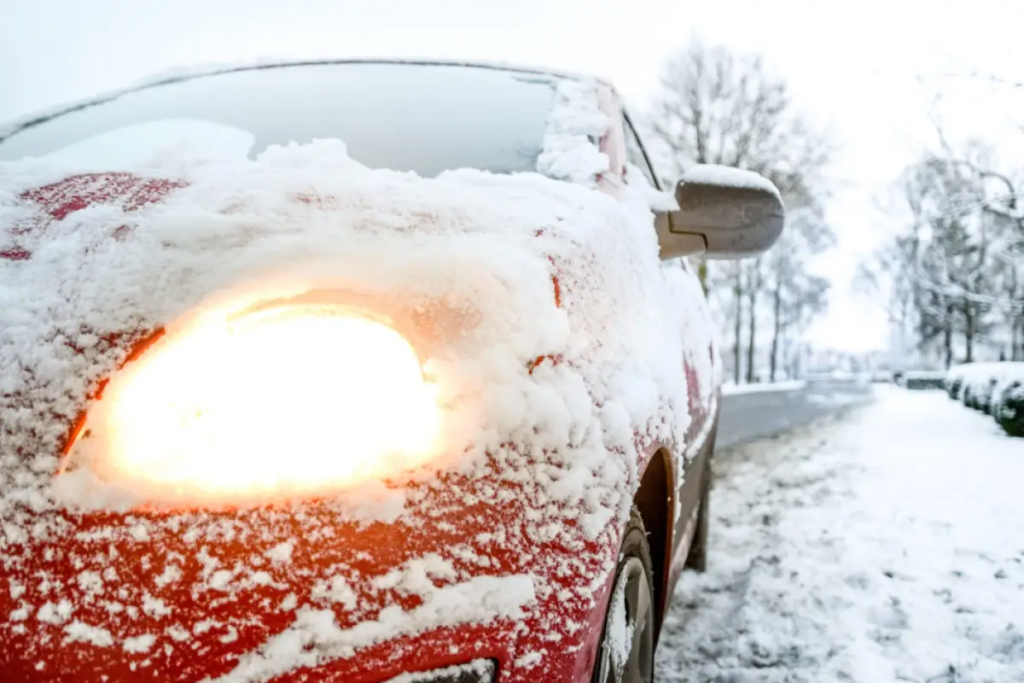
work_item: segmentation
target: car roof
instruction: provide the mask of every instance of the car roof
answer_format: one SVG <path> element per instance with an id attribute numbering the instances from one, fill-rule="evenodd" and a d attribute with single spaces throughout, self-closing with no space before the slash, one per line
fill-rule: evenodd
<path id="1" fill-rule="evenodd" d="M 470 67 L 558 77 L 576 80 L 591 78 L 610 87 L 610 82 L 603 78 L 547 68 L 525 66 L 496 62 L 469 60 L 448 60 L 432 58 L 417 59 L 413 58 L 353 58 L 341 59 L 267 60 L 247 63 L 195 67 L 178 69 L 149 77 L 131 86 L 103 93 L 86 99 L 60 105 L 19 118 L 0 126 L 0 142 L 22 131 L 66 114 L 113 100 L 125 94 L 192 79 L 234 72 L 301 66 L 340 64 L 402 64 L 426 66 L 445 66 Z"/>

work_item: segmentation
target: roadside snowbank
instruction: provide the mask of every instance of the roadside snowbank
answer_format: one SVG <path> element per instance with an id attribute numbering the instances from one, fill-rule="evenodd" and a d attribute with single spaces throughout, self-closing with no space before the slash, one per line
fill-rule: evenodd
<path id="1" fill-rule="evenodd" d="M 1003 436 L 991 420 L 963 409 L 940 393 L 879 390 L 880 401 L 836 425 L 819 425 L 782 440 L 754 443 L 717 460 L 708 574 L 684 577 L 659 647 L 658 680 L 673 682 L 733 681 L 784 682 L 853 681 L 1024 682 L 1024 498 L 1019 494 L 1024 468 L 1019 441 Z"/>

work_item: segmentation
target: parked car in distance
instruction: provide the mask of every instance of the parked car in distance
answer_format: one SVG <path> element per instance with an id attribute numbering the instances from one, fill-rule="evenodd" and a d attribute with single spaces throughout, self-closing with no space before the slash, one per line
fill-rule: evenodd
<path id="1" fill-rule="evenodd" d="M 901 381 L 902 385 L 911 390 L 945 389 L 946 371 L 918 370 L 916 371 L 908 371 L 902 374 Z"/>
<path id="2" fill-rule="evenodd" d="M 945 374 L 944 386 L 951 399 L 961 401 L 964 405 L 989 414 L 1009 436 L 1024 437 L 1024 362 L 1012 361 L 978 362 L 966 363 L 952 367 Z"/>

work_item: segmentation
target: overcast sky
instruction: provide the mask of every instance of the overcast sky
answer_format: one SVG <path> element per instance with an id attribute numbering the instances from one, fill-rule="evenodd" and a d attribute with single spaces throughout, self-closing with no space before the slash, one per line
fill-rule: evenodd
<path id="1" fill-rule="evenodd" d="M 994 99 L 959 75 L 973 71 L 1024 76 L 1024 49 L 1019 36 L 1024 17 L 1024 0 L 705 0 L 499 0 L 179 0 L 155 2 L 120 0 L 0 0 L 0 121 L 126 84 L 174 66 L 244 61 L 268 57 L 419 56 L 500 60 L 596 73 L 612 78 L 635 108 L 642 108 L 656 86 L 660 64 L 691 36 L 764 54 L 772 68 L 789 80 L 800 102 L 817 120 L 834 128 L 844 149 L 832 173 L 839 188 L 829 214 L 841 236 L 840 246 L 819 265 L 836 280 L 831 314 L 813 330 L 814 341 L 851 350 L 883 346 L 887 341 L 884 314 L 848 293 L 850 276 L 894 218 L 878 210 L 876 199 L 921 146 L 933 142 L 926 113 L 936 91 L 946 94 L 938 106 L 952 129 L 962 133 L 977 132 L 997 140 L 1006 135 L 1013 112 L 1005 99 Z"/>

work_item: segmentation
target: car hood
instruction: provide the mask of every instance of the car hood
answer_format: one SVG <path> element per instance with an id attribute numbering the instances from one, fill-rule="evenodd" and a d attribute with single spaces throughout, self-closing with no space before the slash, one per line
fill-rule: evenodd
<path id="1" fill-rule="evenodd" d="M 651 217 L 644 197 L 619 202 L 596 191 L 527 174 L 507 178 L 463 170 L 427 180 L 408 174 L 368 170 L 348 159 L 340 142 L 270 149 L 255 161 L 180 160 L 115 172 L 24 162 L 0 168 L 0 562 L 0 627 L 3 669 L 18 672 L 94 671 L 160 679 L 228 676 L 227 680 L 265 680 L 296 668 L 343 662 L 377 649 L 383 672 L 414 650 L 415 639 L 432 638 L 451 663 L 486 655 L 523 668 L 576 666 L 567 658 L 545 660 L 549 634 L 579 640 L 613 566 L 619 523 L 626 518 L 645 455 L 655 443 L 682 443 L 688 395 L 682 360 L 663 310 L 674 305 L 659 287 L 654 232 L 636 237 L 637 223 Z M 403 320 L 443 386 L 446 409 L 443 445 L 427 466 L 312 498 L 214 509 L 198 504 L 159 505 L 160 491 L 120 491 L 116 506 L 97 481 L 68 493 L 55 484 L 74 425 L 99 400 L 97 390 L 160 331 L 170 335 L 194 312 L 230 301 L 254 302 L 312 291 L 344 292 L 393 321 Z M 471 639 L 450 636 L 454 627 L 479 629 Z"/>

